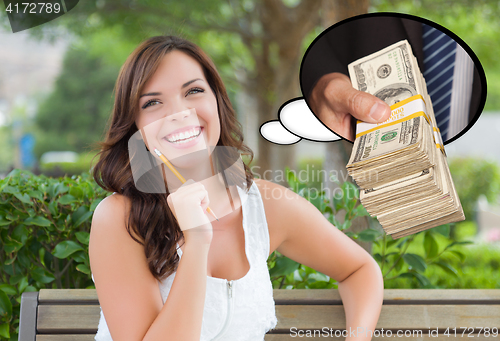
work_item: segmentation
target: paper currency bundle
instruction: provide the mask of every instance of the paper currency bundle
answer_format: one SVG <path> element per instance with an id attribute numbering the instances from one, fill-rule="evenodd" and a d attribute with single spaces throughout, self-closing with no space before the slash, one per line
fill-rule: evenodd
<path id="1" fill-rule="evenodd" d="M 450 174 L 442 141 L 436 122 L 430 98 L 427 92 L 425 82 L 408 42 L 404 40 L 349 64 L 348 68 L 353 86 L 359 90 L 367 92 L 383 100 L 392 107 L 390 119 L 378 124 L 371 124 L 359 121 L 356 128 L 356 137 L 347 169 L 360 188 L 360 200 L 371 216 L 376 216 L 387 234 L 392 235 L 395 239 L 443 224 L 464 220 L 464 214 Z"/>

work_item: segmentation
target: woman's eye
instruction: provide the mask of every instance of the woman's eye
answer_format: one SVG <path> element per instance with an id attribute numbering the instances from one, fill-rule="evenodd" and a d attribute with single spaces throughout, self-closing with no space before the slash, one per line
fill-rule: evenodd
<path id="1" fill-rule="evenodd" d="M 195 87 L 197 88 L 192 88 L 187 91 L 186 96 L 189 95 L 193 94 L 200 93 L 204 92 L 204 89 L 199 88 Z"/>
<path id="2" fill-rule="evenodd" d="M 155 99 L 152 99 L 148 101 L 142 106 L 142 109 L 145 109 L 150 106 L 155 105 L 158 103 L 160 103 L 160 101 Z"/>

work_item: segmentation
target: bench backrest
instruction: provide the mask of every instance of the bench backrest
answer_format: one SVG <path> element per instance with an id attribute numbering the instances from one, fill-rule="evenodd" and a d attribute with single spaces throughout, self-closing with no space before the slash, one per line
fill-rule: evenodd
<path id="1" fill-rule="evenodd" d="M 474 340 L 492 340 L 496 329 L 497 338 L 500 327 L 500 290 L 456 289 L 436 290 L 414 289 L 385 289 L 384 294 L 384 303 L 374 339 L 393 339 L 399 335 L 406 340 L 434 340 L 449 337 L 475 335 Z M 100 315 L 100 307 L 95 290 L 83 289 L 43 289 L 38 293 L 24 293 L 22 297 L 19 341 L 90 341 L 94 339 Z M 337 290 L 282 290 L 274 289 L 274 294 L 278 323 L 277 328 L 266 336 L 266 341 L 279 341 L 292 340 L 310 335 L 322 339 L 327 335 L 339 340 L 346 340 L 341 334 L 346 324 L 341 298 Z M 359 329 L 360 334 L 368 331 Z"/>

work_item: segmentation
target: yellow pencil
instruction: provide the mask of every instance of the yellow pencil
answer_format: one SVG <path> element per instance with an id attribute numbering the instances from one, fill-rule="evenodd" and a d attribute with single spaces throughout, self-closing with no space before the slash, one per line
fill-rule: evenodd
<path id="1" fill-rule="evenodd" d="M 158 156 L 166 165 L 179 180 L 184 184 L 186 181 L 184 178 L 175 168 L 163 154 L 156 148 L 153 149 Z M 214 212 L 209 208 L 211 207 L 207 207 L 206 211 L 210 214 L 218 221 L 218 219 Z"/>

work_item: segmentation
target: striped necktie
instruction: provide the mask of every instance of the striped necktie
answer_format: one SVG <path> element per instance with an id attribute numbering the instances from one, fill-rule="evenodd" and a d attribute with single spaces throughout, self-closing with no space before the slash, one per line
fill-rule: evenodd
<path id="1" fill-rule="evenodd" d="M 423 24 L 423 38 L 424 66 L 425 68 L 424 77 L 426 81 L 427 90 L 431 98 L 438 127 L 444 140 L 446 140 L 447 133 L 449 128 L 450 112 L 453 78 L 457 43 L 447 35 L 431 26 Z"/>

